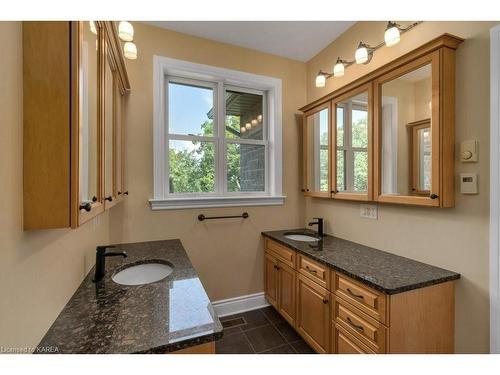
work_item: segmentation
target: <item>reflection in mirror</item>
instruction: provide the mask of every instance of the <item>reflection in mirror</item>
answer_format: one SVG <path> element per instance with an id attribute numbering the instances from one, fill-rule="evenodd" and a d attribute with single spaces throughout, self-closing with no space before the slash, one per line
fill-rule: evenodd
<path id="1" fill-rule="evenodd" d="M 432 92 L 431 65 L 428 64 L 419 68 L 382 85 L 381 112 L 382 154 L 382 193 L 393 195 L 428 195 L 431 189 L 432 165 L 432 136 L 431 126 Z"/>
<path id="2" fill-rule="evenodd" d="M 79 143 L 79 182 L 80 202 L 84 204 L 98 199 L 98 139 L 98 96 L 97 92 L 98 82 L 98 55 L 97 50 L 98 42 L 97 29 L 92 22 L 81 22 L 82 38 L 80 64 L 81 68 L 80 103 L 81 109 Z"/>
<path id="3" fill-rule="evenodd" d="M 336 103 L 336 190 L 339 192 L 366 192 L 368 189 L 368 93 L 364 92 L 345 100 Z"/>
<path id="4" fill-rule="evenodd" d="M 113 184 L 113 160 L 114 156 L 113 153 L 116 152 L 113 141 L 114 139 L 114 116 L 113 95 L 114 87 L 113 72 L 111 68 L 108 55 L 105 56 L 105 85 L 104 100 L 105 114 L 104 118 L 105 144 L 105 197 L 114 197 Z"/>
<path id="5" fill-rule="evenodd" d="M 329 192 L 329 110 L 326 108 L 307 117 L 306 131 L 307 153 L 306 159 L 307 165 L 307 188 L 313 192 Z"/>

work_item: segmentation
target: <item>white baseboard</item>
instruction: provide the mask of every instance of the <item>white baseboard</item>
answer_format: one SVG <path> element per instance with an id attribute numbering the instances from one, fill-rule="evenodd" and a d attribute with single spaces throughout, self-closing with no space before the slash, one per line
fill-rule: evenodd
<path id="1" fill-rule="evenodd" d="M 264 292 L 263 292 L 253 294 L 236 297 L 223 300 L 216 301 L 212 303 L 215 311 L 219 317 L 222 317 L 242 312 L 249 311 L 265 307 L 270 305 L 265 298 Z"/>

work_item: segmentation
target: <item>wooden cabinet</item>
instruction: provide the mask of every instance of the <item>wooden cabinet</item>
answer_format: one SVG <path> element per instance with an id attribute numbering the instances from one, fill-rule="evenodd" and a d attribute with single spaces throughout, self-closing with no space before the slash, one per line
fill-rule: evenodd
<path id="1" fill-rule="evenodd" d="M 324 288 L 320 286 L 313 281 L 301 274 L 297 275 L 297 306 L 296 329 L 309 344 L 319 353 L 329 353 L 329 331 L 330 301 L 329 292 Z"/>
<path id="2" fill-rule="evenodd" d="M 112 59 L 116 73 L 114 79 L 121 95 L 125 95 L 130 89 L 115 25 L 109 21 L 97 22 L 23 22 L 23 97 L 24 119 L 23 151 L 24 201 L 24 229 L 76 228 L 105 210 L 105 185 L 115 177 L 107 172 L 123 160 L 123 131 L 119 130 L 109 143 L 105 138 L 105 128 L 112 126 L 123 128 L 123 118 L 112 114 L 118 106 L 105 107 L 105 99 L 112 102 L 117 97 L 113 87 L 106 89 L 106 85 L 113 85 L 105 72 L 107 57 Z M 121 159 L 114 158 L 107 164 L 106 153 L 114 153 L 120 148 Z M 123 180 L 123 164 L 119 178 Z M 122 97 L 119 104 L 123 107 Z"/>
<path id="3" fill-rule="evenodd" d="M 268 301 L 296 330 L 317 353 L 336 353 L 340 354 L 361 353 L 377 354 L 390 353 L 454 353 L 454 282 L 447 282 L 392 295 L 388 295 L 310 258 L 276 242 L 266 239 L 265 260 L 265 294 Z"/>
<path id="4" fill-rule="evenodd" d="M 305 195 L 338 199 L 439 207 L 454 207 L 455 69 L 455 51 L 464 40 L 449 34 L 445 34 L 302 108 L 305 115 L 304 126 L 304 177 L 303 190 Z M 317 122 L 321 128 L 320 114 L 327 109 L 331 112 L 330 130 L 321 132 L 330 136 L 330 143 L 324 145 L 314 138 L 319 134 L 314 127 Z M 330 173 L 326 174 L 317 166 L 330 165 Z M 318 186 L 331 187 L 331 194 L 318 190 Z M 329 158 L 319 156 L 327 150 L 331 153 Z M 328 177 L 329 183 L 323 182 Z"/>

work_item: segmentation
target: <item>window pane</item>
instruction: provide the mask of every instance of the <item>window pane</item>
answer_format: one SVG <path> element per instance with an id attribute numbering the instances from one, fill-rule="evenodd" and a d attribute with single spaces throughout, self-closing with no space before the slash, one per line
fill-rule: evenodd
<path id="1" fill-rule="evenodd" d="M 263 131 L 263 95 L 245 93 L 227 90 L 225 94 L 226 116 L 226 124 L 225 133 L 227 138 L 240 139 L 264 140 Z"/>
<path id="2" fill-rule="evenodd" d="M 169 181 L 170 193 L 206 193 L 215 191 L 215 144 L 211 142 L 195 142 L 189 141 L 169 140 Z"/>
<path id="3" fill-rule="evenodd" d="M 337 187 L 336 187 L 338 191 L 345 191 L 346 189 L 346 184 L 345 175 L 346 177 L 345 168 L 345 150 L 337 150 L 337 159 L 336 161 L 337 177 L 336 181 Z"/>
<path id="4" fill-rule="evenodd" d="M 362 192 L 367 191 L 368 183 L 368 156 L 367 152 L 354 152 L 354 191 L 358 192 Z"/>
<path id="5" fill-rule="evenodd" d="M 367 148 L 368 146 L 368 114 L 366 110 L 352 109 L 352 147 Z"/>
<path id="6" fill-rule="evenodd" d="M 328 130 L 329 124 L 328 118 L 329 114 L 328 108 L 323 110 L 319 113 L 320 116 L 320 124 L 319 122 L 320 130 L 319 128 L 320 136 L 320 145 L 323 145 L 328 146 L 329 142 Z"/>
<path id="7" fill-rule="evenodd" d="M 321 192 L 327 192 L 328 190 L 328 170 L 329 172 L 328 155 L 329 151 L 328 148 L 321 148 L 320 151 L 320 189 Z"/>
<path id="8" fill-rule="evenodd" d="M 169 82 L 168 89 L 168 112 L 169 134 L 209 136 L 214 136 L 214 116 L 213 89 L 191 85 Z"/>
<path id="9" fill-rule="evenodd" d="M 265 146 L 261 145 L 254 145 L 229 143 L 227 146 L 227 188 L 229 192 L 260 192 L 265 191 Z"/>
<path id="10" fill-rule="evenodd" d="M 431 140 L 430 127 L 427 128 L 421 129 L 418 131 L 419 151 L 419 173 L 420 171 L 419 180 L 419 190 L 424 191 L 431 191 L 432 169 L 432 149 Z"/>
<path id="11" fill-rule="evenodd" d="M 341 146 L 340 147 L 344 146 L 344 109 L 341 107 L 337 107 L 336 116 L 337 127 L 336 129 L 337 133 L 336 134 L 337 142 L 337 146 Z"/>

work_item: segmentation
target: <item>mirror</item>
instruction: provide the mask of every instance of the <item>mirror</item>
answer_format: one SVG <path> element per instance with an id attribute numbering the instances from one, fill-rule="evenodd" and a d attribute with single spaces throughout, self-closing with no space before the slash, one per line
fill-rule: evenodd
<path id="1" fill-rule="evenodd" d="M 336 165 L 336 193 L 368 193 L 368 174 L 369 164 L 368 157 L 369 135 L 368 90 L 335 103 L 335 127 L 336 133 L 335 137 Z"/>
<path id="2" fill-rule="evenodd" d="M 124 154 L 123 145 L 124 141 L 123 139 L 124 135 L 123 130 L 123 102 L 124 98 L 117 84 L 115 84 L 114 88 L 115 112 L 114 110 L 115 134 L 116 139 L 115 142 L 115 155 L 116 159 L 115 168 L 116 193 L 120 196 L 124 193 L 123 168 L 123 158 Z"/>
<path id="3" fill-rule="evenodd" d="M 110 64 L 109 50 L 106 50 L 105 63 L 105 70 L 104 74 L 105 78 L 104 99 L 104 121 L 105 143 L 105 197 L 109 202 L 114 196 L 113 186 L 114 186 L 113 180 L 114 178 L 113 170 L 114 171 L 113 165 L 114 151 L 114 120 L 113 116 L 114 110 L 113 96 L 114 86 L 114 76 Z"/>
<path id="4" fill-rule="evenodd" d="M 80 22 L 81 39 L 80 74 L 81 83 L 80 88 L 80 109 L 79 156 L 79 199 L 82 205 L 99 200 L 99 175 L 98 154 L 99 150 L 98 103 L 98 37 L 99 29 L 92 22 Z"/>
<path id="5" fill-rule="evenodd" d="M 381 139 L 382 143 L 381 162 L 382 173 L 381 178 L 381 184 L 382 194 L 393 195 L 429 196 L 431 190 L 432 182 L 432 68 L 430 63 L 382 84 L 381 89 Z"/>
<path id="6" fill-rule="evenodd" d="M 329 179 L 329 173 L 330 167 L 329 154 L 330 150 L 329 143 L 329 110 L 328 107 L 306 117 L 306 130 L 305 134 L 306 150 L 306 191 L 311 192 L 318 192 L 330 194 Z"/>

